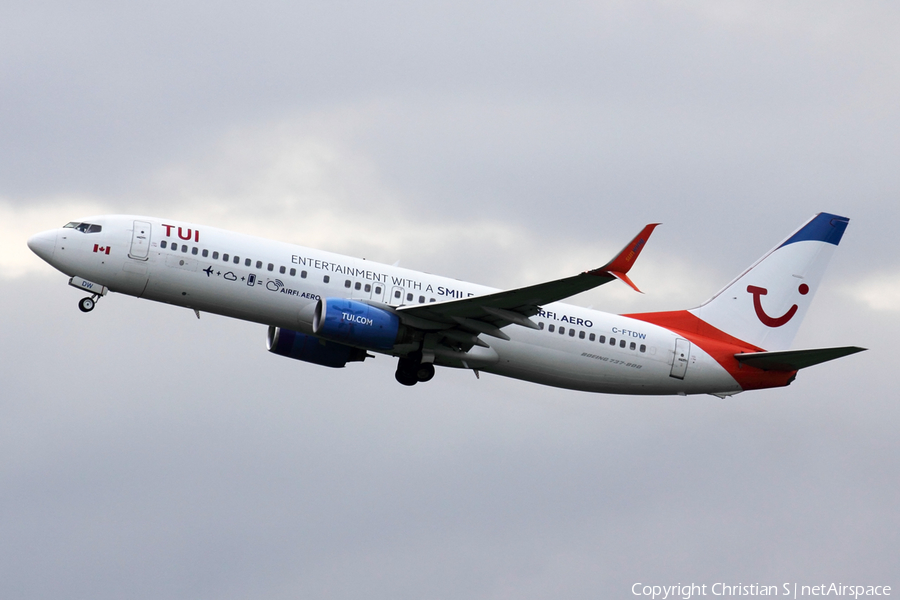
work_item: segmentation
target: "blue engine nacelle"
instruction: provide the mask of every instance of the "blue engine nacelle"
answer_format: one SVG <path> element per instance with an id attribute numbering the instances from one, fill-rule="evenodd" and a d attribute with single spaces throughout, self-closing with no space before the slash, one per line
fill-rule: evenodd
<path id="1" fill-rule="evenodd" d="M 295 359 L 335 368 L 344 367 L 347 362 L 362 361 L 366 358 L 366 351 L 294 331 L 270 326 L 268 330 L 267 341 L 267 349 L 273 353 Z"/>
<path id="2" fill-rule="evenodd" d="M 360 302 L 338 298 L 323 298 L 318 301 L 313 319 L 313 331 L 317 336 L 363 348 L 386 350 L 393 348 L 397 340 L 400 328 L 399 317 L 389 312 Z"/>

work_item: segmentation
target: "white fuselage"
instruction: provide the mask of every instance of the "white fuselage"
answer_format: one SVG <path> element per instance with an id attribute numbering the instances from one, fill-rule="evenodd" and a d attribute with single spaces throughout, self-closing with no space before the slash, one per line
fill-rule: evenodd
<path id="1" fill-rule="evenodd" d="M 207 312 L 311 334 L 311 312 L 319 298 L 351 298 L 393 306 L 448 301 L 495 292 L 493 288 L 299 246 L 188 223 L 133 216 L 106 216 L 88 219 L 102 226 L 101 232 L 91 233 L 63 228 L 41 234 L 45 250 L 37 253 L 60 271 L 107 287 L 112 291 Z M 493 352 L 479 352 L 475 346 L 469 361 L 437 355 L 435 365 L 465 367 L 557 387 L 596 392 L 631 394 L 656 394 L 737 393 L 742 388 L 711 356 L 669 329 L 638 320 L 562 303 L 550 303 L 532 319 L 542 328 L 538 330 L 511 324 L 503 329 L 510 340 L 482 336 Z M 688 349 L 687 370 L 672 376 L 677 340 L 681 352 Z M 383 352 L 398 355 L 399 350 Z"/>

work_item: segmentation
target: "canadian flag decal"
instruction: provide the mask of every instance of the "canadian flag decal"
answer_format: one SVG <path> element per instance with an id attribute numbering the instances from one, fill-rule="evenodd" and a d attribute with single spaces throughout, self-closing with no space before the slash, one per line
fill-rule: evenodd
<path id="1" fill-rule="evenodd" d="M 94 244 L 93 252 L 98 253 L 103 253 L 107 255 L 111 254 L 110 253 L 110 247 L 99 246 L 98 244 Z"/>

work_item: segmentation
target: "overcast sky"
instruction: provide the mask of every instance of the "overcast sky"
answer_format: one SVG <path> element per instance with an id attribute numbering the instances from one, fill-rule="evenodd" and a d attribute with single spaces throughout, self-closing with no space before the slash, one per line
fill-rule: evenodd
<path id="1" fill-rule="evenodd" d="M 894 341 L 900 336 L 900 36 L 900 9 L 890 2 L 356 2 L 228 3 L 3 2 L 0 12 L 0 390 L 0 596 L 5 598 L 168 599 L 319 598 L 450 599 L 627 598 L 634 583 L 831 583 L 900 586 L 900 446 Z M 794 347 L 861 345 L 870 351 L 801 372 L 791 387 L 716 399 L 589 395 L 441 368 L 432 382 L 406 389 L 393 381 L 394 361 L 382 357 L 336 371 L 268 354 L 264 327 L 111 294 L 88 316 L 77 311 L 78 292 L 24 246 L 28 235 L 92 214 L 133 213 L 194 221 L 501 287 L 525 285 L 602 265 L 647 222 L 662 222 L 631 276 L 645 294 L 614 283 L 571 300 L 613 312 L 688 308 L 700 303 L 819 210 L 852 219 Z"/>

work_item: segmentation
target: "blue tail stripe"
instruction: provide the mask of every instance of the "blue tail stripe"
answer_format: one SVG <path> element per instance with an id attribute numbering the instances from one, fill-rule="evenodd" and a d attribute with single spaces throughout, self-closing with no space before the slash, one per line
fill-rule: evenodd
<path id="1" fill-rule="evenodd" d="M 838 245 L 849 222 L 849 218 L 827 213 L 819 213 L 786 241 L 780 246 L 782 247 L 796 242 L 805 241 L 818 241 Z"/>

